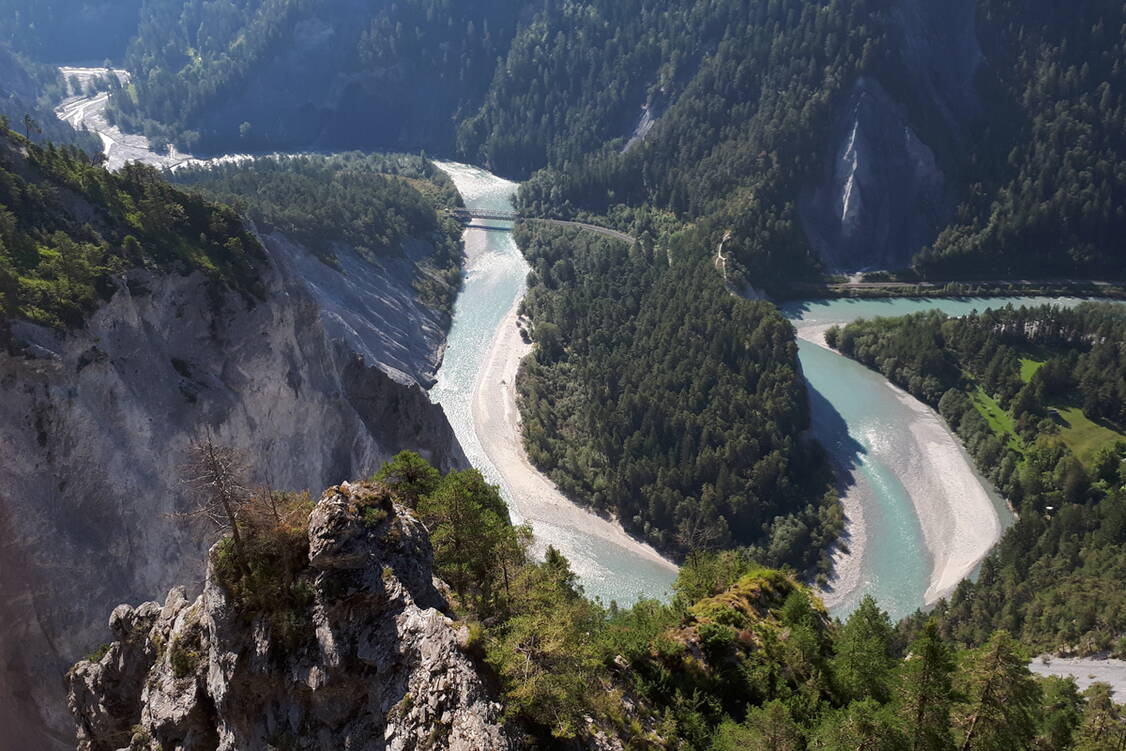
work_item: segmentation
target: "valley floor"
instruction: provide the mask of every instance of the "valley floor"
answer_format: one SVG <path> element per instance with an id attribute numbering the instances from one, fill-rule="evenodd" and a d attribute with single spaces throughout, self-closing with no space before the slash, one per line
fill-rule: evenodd
<path id="1" fill-rule="evenodd" d="M 932 564 L 923 604 L 932 605 L 953 590 L 961 580 L 970 575 L 1001 537 L 1002 525 L 993 501 L 977 476 L 958 439 L 935 412 L 905 392 L 889 383 L 884 383 L 901 406 L 899 413 L 909 415 L 909 421 L 895 437 L 896 443 L 909 442 L 910 446 L 897 445 L 896 451 L 911 460 L 904 463 L 897 475 L 911 501 L 922 532 L 922 540 Z M 843 494 L 842 501 L 847 518 L 848 549 L 836 553 L 834 589 L 825 594 L 826 605 L 832 608 L 852 599 L 856 589 L 864 585 L 864 558 L 872 541 L 861 495 L 868 490 L 855 483 Z M 823 337 L 830 324 L 803 326 L 797 321 L 799 338 L 828 349 Z M 902 541 L 882 540 L 879 544 L 896 545 Z"/>
<path id="2" fill-rule="evenodd" d="M 486 355 L 473 393 L 472 414 L 477 435 L 486 453 L 503 478 L 513 500 L 517 514 L 522 521 L 530 522 L 535 530 L 582 530 L 589 544 L 621 548 L 667 571 L 671 579 L 677 568 L 650 546 L 634 540 L 618 525 L 579 507 L 565 497 L 554 484 L 530 463 L 521 440 L 520 416 L 516 401 L 515 381 L 521 360 L 530 352 L 532 346 L 523 340 L 517 325 L 518 300 L 498 328 Z M 643 592 L 642 595 L 655 596 L 658 592 Z"/>

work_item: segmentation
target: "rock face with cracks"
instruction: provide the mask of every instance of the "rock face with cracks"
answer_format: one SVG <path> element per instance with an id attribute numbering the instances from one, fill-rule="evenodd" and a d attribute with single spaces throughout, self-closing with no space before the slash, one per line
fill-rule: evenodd
<path id="1" fill-rule="evenodd" d="M 248 612 L 221 583 L 212 564 L 201 596 L 189 603 L 181 588 L 171 590 L 163 605 L 151 601 L 138 607 L 119 606 L 109 619 L 115 640 L 97 661 L 81 661 L 68 672 L 69 706 L 77 721 L 79 751 L 182 749 L 186 751 L 264 751 L 272 749 L 498 750 L 513 748 L 499 722 L 501 710 L 463 649 L 464 633 L 447 614 L 448 607 L 432 572 L 432 553 L 426 529 L 379 485 L 345 484 L 327 490 L 308 518 L 308 566 L 302 575 L 312 588 L 312 604 L 307 613 L 296 613 L 297 633 L 279 633 L 269 618 Z"/>
<path id="2" fill-rule="evenodd" d="M 406 353 L 388 366 L 374 357 L 382 352 L 354 321 L 355 338 L 329 325 L 323 301 L 294 267 L 291 255 L 272 249 L 260 271 L 264 296 L 251 299 L 202 277 L 136 270 L 119 279 L 113 294 L 80 329 L 60 333 L 20 321 L 11 325 L 19 352 L 0 351 L 0 728 L 0 751 L 73 748 L 60 677 L 74 660 L 104 640 L 104 613 L 116 603 L 141 600 L 181 583 L 198 593 L 204 543 L 174 517 L 192 503 L 181 477 L 189 446 L 204 435 L 246 453 L 251 483 L 314 492 L 340 480 L 368 475 L 401 449 L 415 449 L 443 471 L 467 465 L 445 415 L 418 386 L 390 374 L 423 367 Z"/>

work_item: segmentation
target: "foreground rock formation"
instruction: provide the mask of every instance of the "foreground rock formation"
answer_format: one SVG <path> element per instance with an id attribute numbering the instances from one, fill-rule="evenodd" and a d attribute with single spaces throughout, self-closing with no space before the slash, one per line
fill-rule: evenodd
<path id="1" fill-rule="evenodd" d="M 293 613 L 293 626 L 280 629 L 278 618 L 250 612 L 219 581 L 215 563 L 223 543 L 213 549 L 204 592 L 190 603 L 181 588 L 172 589 L 163 605 L 152 601 L 135 608 L 121 604 L 109 618 L 115 640 L 97 661 L 80 661 L 68 674 L 69 704 L 78 724 L 78 748 L 85 751 L 181 749 L 185 751 L 263 751 L 272 747 L 289 749 L 502 750 L 512 747 L 499 723 L 500 711 L 462 645 L 466 636 L 447 615 L 448 606 L 432 573 L 432 553 L 425 527 L 377 485 L 344 485 L 327 490 L 308 518 L 307 565 L 299 581 L 310 588 L 312 605 L 304 612 Z"/>
<path id="2" fill-rule="evenodd" d="M 136 270 L 121 278 L 111 298 L 78 330 L 62 333 L 23 322 L 12 323 L 15 351 L 0 353 L 0 727 L 8 728 L 0 749 L 72 748 L 60 679 L 67 666 L 102 640 L 104 612 L 116 602 L 141 600 L 179 583 L 198 588 L 203 543 L 173 518 L 188 505 L 180 471 L 190 444 L 208 433 L 216 443 L 241 448 L 251 465 L 250 481 L 282 488 L 317 490 L 348 477 L 366 476 L 401 449 L 415 449 L 444 470 L 464 466 L 464 456 L 443 413 L 418 386 L 387 374 L 409 369 L 396 363 L 385 369 L 370 353 L 382 351 L 329 326 L 321 302 L 294 269 L 293 257 L 272 251 L 261 269 L 262 298 L 247 298 L 198 274 L 183 276 Z"/>

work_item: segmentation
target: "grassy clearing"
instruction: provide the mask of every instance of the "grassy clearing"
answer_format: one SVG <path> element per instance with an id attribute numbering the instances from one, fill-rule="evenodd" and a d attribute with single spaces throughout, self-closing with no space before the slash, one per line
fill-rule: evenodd
<path id="1" fill-rule="evenodd" d="M 1020 360 L 1020 376 L 1024 383 L 1029 383 L 1037 371 L 1045 364 L 1046 360 L 1039 360 L 1023 356 Z"/>
<path id="2" fill-rule="evenodd" d="M 1126 440 L 1126 436 L 1112 429 L 1099 425 L 1088 419 L 1079 407 L 1053 407 L 1060 426 L 1060 438 L 1083 464 L 1089 465 L 1096 452 L 1103 447 L 1113 445 L 1118 441 Z"/>
<path id="3" fill-rule="evenodd" d="M 973 404 L 986 420 L 993 431 L 1010 447 L 1019 452 L 1023 451 L 1023 445 L 1016 433 L 1014 419 L 1000 405 L 979 386 L 969 394 Z"/>

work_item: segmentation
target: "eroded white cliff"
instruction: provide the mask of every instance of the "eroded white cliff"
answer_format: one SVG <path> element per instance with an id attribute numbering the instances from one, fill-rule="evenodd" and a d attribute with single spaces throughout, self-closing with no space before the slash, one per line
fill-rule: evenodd
<path id="1" fill-rule="evenodd" d="M 443 414 L 409 378 L 427 372 L 416 343 L 403 343 L 401 355 L 388 359 L 387 371 L 404 375 L 392 380 L 376 358 L 409 331 L 384 330 L 395 308 L 347 343 L 319 300 L 325 298 L 301 278 L 302 264 L 275 249 L 262 271 L 266 294 L 255 300 L 217 286 L 203 277 L 131 272 L 82 330 L 62 334 L 21 322 L 12 326 L 22 352 L 0 354 L 0 726 L 5 727 L 0 749 L 73 748 L 60 677 L 77 656 L 104 640 L 104 613 L 113 603 L 144 600 L 179 583 L 200 582 L 203 541 L 186 532 L 172 515 L 187 503 L 180 470 L 189 444 L 207 432 L 217 442 L 241 448 L 252 463 L 255 481 L 286 489 L 314 489 L 369 473 L 400 449 L 415 449 L 444 469 L 462 466 L 466 462 Z M 388 340 L 385 348 L 360 346 L 375 329 Z M 351 318 L 354 331 L 364 328 L 362 309 Z M 343 284 L 375 283 L 352 277 Z"/>
<path id="2" fill-rule="evenodd" d="M 800 194 L 798 205 L 803 228 L 813 248 L 831 271 L 851 271 L 908 267 L 913 256 L 933 240 L 949 220 L 959 196 L 957 175 L 952 175 L 959 150 L 965 147 L 980 109 L 976 80 L 983 61 L 976 34 L 975 2 L 960 0 L 939 4 L 918 0 L 896 0 L 889 12 L 889 40 L 897 71 L 890 81 L 864 76 L 854 83 L 828 131 L 821 173 Z"/>

